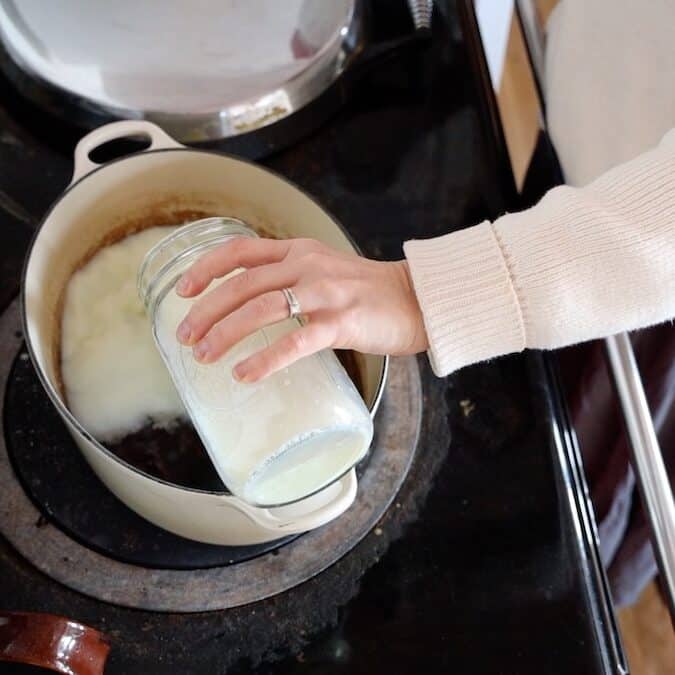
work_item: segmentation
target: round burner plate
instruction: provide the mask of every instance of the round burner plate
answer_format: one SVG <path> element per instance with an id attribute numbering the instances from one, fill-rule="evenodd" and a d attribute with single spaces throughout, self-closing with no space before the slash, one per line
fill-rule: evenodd
<path id="1" fill-rule="evenodd" d="M 191 612 L 223 609 L 260 600 L 293 587 L 316 575 L 347 553 L 374 527 L 393 500 L 413 461 L 421 420 L 422 401 L 420 375 L 414 358 L 392 359 L 385 397 L 376 419 L 376 435 L 367 471 L 361 476 L 357 500 L 347 512 L 328 525 L 308 533 L 264 556 L 265 549 L 246 552 L 236 564 L 229 564 L 233 549 L 196 550 L 197 544 L 166 533 L 139 518 L 137 532 L 144 531 L 165 553 L 168 548 L 182 549 L 170 560 L 175 569 L 157 569 L 168 566 L 169 557 L 155 556 L 154 568 L 119 559 L 139 553 L 132 545 L 115 548 L 117 559 L 105 553 L 110 546 L 104 539 L 123 541 L 124 529 L 136 516 L 130 512 L 118 523 L 106 517 L 89 530 L 103 533 L 95 541 L 81 540 L 52 521 L 53 503 L 37 506 L 28 495 L 12 466 L 7 446 L 17 442 L 14 413 L 18 413 L 19 400 L 12 401 L 12 388 L 7 385 L 22 342 L 19 302 L 15 300 L 0 318 L 0 388 L 7 393 L 0 437 L 0 531 L 19 552 L 42 572 L 75 590 L 110 603 L 158 611 Z M 55 412 L 50 433 L 33 437 L 36 455 L 51 463 L 56 479 L 77 482 L 81 490 L 69 490 L 73 509 L 90 509 L 81 519 L 98 518 L 97 512 L 113 507 L 101 505 L 100 500 L 115 500 L 116 508 L 123 507 L 110 493 L 90 492 L 97 479 L 84 463 Z M 57 468 L 60 461 L 80 472 L 77 480 Z M 30 365 L 19 358 L 17 368 L 23 372 Z M 87 507 L 86 496 L 94 494 L 97 501 Z M 24 408 L 37 404 L 32 400 L 25 400 Z M 23 477 L 30 490 L 30 478 Z M 75 499 L 79 493 L 84 501 Z"/>

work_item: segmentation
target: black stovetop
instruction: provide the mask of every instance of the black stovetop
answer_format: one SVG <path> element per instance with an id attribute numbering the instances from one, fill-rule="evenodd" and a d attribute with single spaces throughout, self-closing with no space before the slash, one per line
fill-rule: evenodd
<path id="1" fill-rule="evenodd" d="M 621 673 L 611 607 L 598 562 L 596 541 L 576 448 L 556 382 L 555 366 L 550 357 L 531 352 L 467 368 L 444 380 L 435 379 L 422 359 L 425 410 L 420 445 L 441 449 L 446 456 L 414 521 L 404 528 L 371 534 L 341 561 L 301 587 L 254 605 L 227 611 L 193 615 L 156 614 L 106 605 L 66 589 L 37 572 L 0 539 L 0 608 L 60 613 L 101 629 L 111 637 L 113 647 L 106 673 L 210 673 L 227 672 L 268 674 L 489 673 Z M 400 257 L 402 240 L 456 230 L 519 206 L 470 2 L 437 2 L 431 48 L 411 50 L 372 68 L 352 89 L 346 106 L 305 140 L 263 161 L 302 186 L 338 217 L 369 256 L 388 258 Z M 26 247 L 39 219 L 70 179 L 72 146 L 77 134 L 15 100 L 7 84 L 0 85 L 0 310 L 16 295 Z M 281 633 L 279 623 L 294 631 L 293 638 L 275 645 L 268 635 Z M 385 32 L 402 20 L 394 11 L 387 18 Z M 254 631 L 245 621 L 254 611 L 261 618 Z M 246 648 L 258 640 L 261 650 Z"/>

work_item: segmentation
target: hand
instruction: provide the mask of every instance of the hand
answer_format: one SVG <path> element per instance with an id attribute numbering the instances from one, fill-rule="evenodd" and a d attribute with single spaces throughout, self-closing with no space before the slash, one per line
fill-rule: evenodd
<path id="1" fill-rule="evenodd" d="M 243 338 L 259 329 L 287 318 L 290 312 L 287 301 L 280 288 L 292 288 L 302 308 L 305 325 L 287 334 L 268 347 L 235 366 L 234 376 L 241 381 L 254 382 L 288 366 L 303 357 L 326 348 L 346 348 L 368 353 L 399 355 L 424 351 L 428 344 L 422 316 L 405 261 L 379 262 L 336 251 L 316 241 L 306 239 L 284 240 L 236 238 L 207 253 L 187 270 L 177 284 L 176 291 L 183 297 L 197 297 L 214 279 L 223 277 L 241 267 L 244 271 L 224 281 L 195 302 L 176 332 L 181 344 L 193 346 L 195 358 L 202 363 L 214 362 Z"/>

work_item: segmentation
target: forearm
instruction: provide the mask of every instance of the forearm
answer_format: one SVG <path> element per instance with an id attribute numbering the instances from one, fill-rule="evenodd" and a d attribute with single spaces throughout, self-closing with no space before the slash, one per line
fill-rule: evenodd
<path id="1" fill-rule="evenodd" d="M 405 250 L 430 343 L 429 353 L 435 372 L 441 376 L 468 364 L 527 348 L 554 348 L 656 323 L 675 316 L 675 129 L 653 150 L 608 172 L 585 188 L 559 187 L 549 192 L 537 205 L 529 210 L 431 240 L 406 242 Z"/>

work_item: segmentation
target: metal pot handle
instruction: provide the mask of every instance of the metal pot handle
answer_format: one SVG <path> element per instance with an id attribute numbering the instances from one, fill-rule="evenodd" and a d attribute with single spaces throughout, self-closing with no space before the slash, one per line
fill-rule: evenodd
<path id="1" fill-rule="evenodd" d="M 81 139 L 76 146 L 74 154 L 74 168 L 71 185 L 102 165 L 91 160 L 89 155 L 95 149 L 105 143 L 114 140 L 137 136 L 147 137 L 150 141 L 150 146 L 144 151 L 168 148 L 180 148 L 184 147 L 163 131 L 159 126 L 144 120 L 126 120 L 107 124 L 92 131 Z"/>
<path id="2" fill-rule="evenodd" d="M 339 489 L 336 494 L 330 494 L 324 497 L 324 501 L 321 500 L 321 493 L 291 505 L 265 509 L 250 507 L 244 505 L 240 506 L 250 518 L 267 530 L 278 532 L 279 536 L 304 532 L 317 528 L 329 522 L 341 514 L 351 505 L 355 498 L 357 490 L 357 480 L 355 470 L 353 469 L 335 484 Z M 316 500 L 317 505 L 313 508 L 307 504 L 312 500 Z"/>

